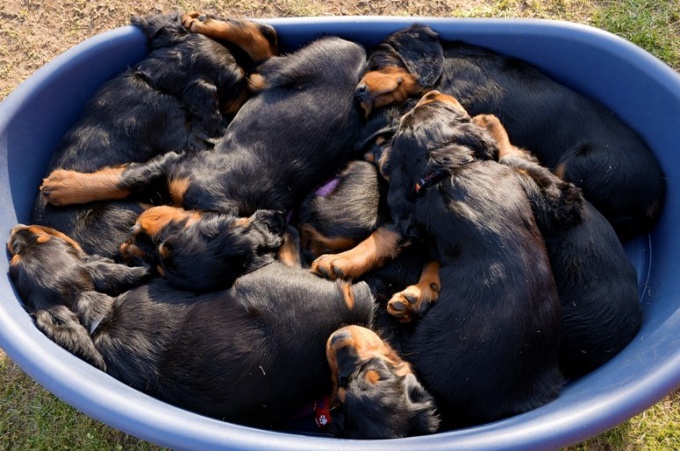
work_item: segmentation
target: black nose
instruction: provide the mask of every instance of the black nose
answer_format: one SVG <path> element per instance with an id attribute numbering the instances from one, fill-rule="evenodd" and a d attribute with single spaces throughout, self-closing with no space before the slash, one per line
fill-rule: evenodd
<path id="1" fill-rule="evenodd" d="M 361 101 L 368 100 L 369 93 L 368 88 L 368 87 L 365 83 L 361 83 L 356 87 L 355 92 L 355 97 L 357 98 Z"/>
<path id="2" fill-rule="evenodd" d="M 331 337 L 331 346 L 333 347 L 337 344 L 343 341 L 351 338 L 351 335 L 349 331 L 345 329 L 340 329 L 333 333 Z"/>

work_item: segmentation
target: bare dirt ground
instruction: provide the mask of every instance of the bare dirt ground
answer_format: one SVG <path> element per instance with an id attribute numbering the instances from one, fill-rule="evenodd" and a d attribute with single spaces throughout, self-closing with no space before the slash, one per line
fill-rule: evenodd
<path id="1" fill-rule="evenodd" d="M 128 24 L 131 16 L 162 12 L 199 10 L 234 17 L 272 17 L 360 15 L 434 16 L 445 17 L 480 15 L 490 15 L 498 3 L 502 3 L 502 12 L 506 15 L 529 17 L 546 17 L 565 18 L 580 22 L 588 22 L 589 2 L 573 1 L 565 8 L 563 0 L 553 0 L 541 2 L 474 0 L 387 0 L 350 2 L 338 0 L 274 0 L 270 1 L 256 0 L 209 1 L 127 0 L 0 0 L 0 100 L 12 91 L 20 82 L 56 56 L 81 41 L 103 31 Z"/>

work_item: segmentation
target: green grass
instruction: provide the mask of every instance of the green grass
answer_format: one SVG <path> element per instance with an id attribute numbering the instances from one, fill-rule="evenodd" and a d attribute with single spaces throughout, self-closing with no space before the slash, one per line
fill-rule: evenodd
<path id="1" fill-rule="evenodd" d="M 667 1 L 649 0 L 626 0 L 622 1 L 604 0 L 600 8 L 596 10 L 592 20 L 593 25 L 623 37 L 653 54 L 678 71 L 680 68 L 680 1 L 676 0 Z"/>
<path id="2" fill-rule="evenodd" d="M 115 430 L 81 413 L 63 402 L 39 386 L 28 377 L 0 351 L 0 449 L 25 450 L 85 449 L 98 450 L 121 450 L 125 449 L 152 450 L 158 447 Z"/>

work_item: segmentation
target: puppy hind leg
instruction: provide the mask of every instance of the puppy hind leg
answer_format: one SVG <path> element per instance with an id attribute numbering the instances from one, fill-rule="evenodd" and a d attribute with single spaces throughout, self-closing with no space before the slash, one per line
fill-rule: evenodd
<path id="1" fill-rule="evenodd" d="M 202 34 L 214 39 L 227 41 L 236 45 L 245 51 L 254 62 L 261 62 L 278 54 L 278 39 L 275 29 L 269 25 L 246 20 L 220 19 L 194 11 L 184 15 L 182 21 L 183 25 L 192 32 Z"/>

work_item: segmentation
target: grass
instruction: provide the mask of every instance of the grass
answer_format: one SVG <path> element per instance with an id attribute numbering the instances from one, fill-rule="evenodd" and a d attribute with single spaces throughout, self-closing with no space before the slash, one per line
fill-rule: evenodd
<path id="1" fill-rule="evenodd" d="M 593 16 L 593 25 L 602 28 L 627 39 L 650 52 L 677 70 L 680 69 L 680 7 L 680 1 L 676 0 L 667 1 L 647 0 L 627 0 L 621 1 L 605 0 Z"/>
<path id="2" fill-rule="evenodd" d="M 74 44 L 102 31 L 128 23 L 129 16 L 176 10 L 193 10 L 214 11 L 226 16 L 267 17 L 321 16 L 330 15 L 382 15 L 460 17 L 514 17 L 568 20 L 601 28 L 623 37 L 647 50 L 676 70 L 680 70 L 680 0 L 545 0 L 387 0 L 346 2 L 342 0 L 192 0 L 63 0 L 59 2 L 45 2 L 37 0 L 0 0 L 0 100 L 37 69 Z M 26 450 L 79 449 L 117 450 L 130 449 L 152 450 L 158 447 L 122 433 L 84 415 L 60 401 L 31 380 L 0 350 L 0 449 Z M 568 448 L 572 451 L 591 450 L 667 450 L 680 449 L 680 392 L 668 396 L 641 414 L 600 435 Z"/>

